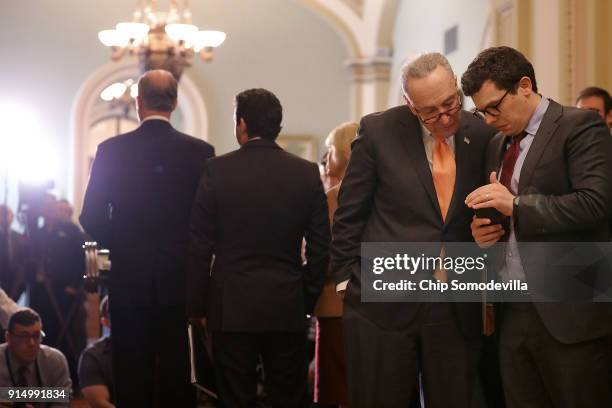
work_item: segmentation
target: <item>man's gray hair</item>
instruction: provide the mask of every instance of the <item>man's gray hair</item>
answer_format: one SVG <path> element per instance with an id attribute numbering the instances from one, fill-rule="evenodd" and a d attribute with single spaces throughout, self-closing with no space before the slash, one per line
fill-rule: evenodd
<path id="1" fill-rule="evenodd" d="M 404 96 L 408 98 L 408 79 L 417 79 L 425 77 L 439 66 L 441 66 L 446 70 L 454 77 L 454 73 L 450 64 L 445 56 L 437 52 L 422 54 L 407 62 L 401 67 L 401 76 L 402 88 Z"/>
<path id="2" fill-rule="evenodd" d="M 178 84 L 175 78 L 170 72 L 163 70 L 153 70 L 145 73 L 138 79 L 138 95 L 146 109 L 163 112 L 172 112 L 175 106 L 177 100 Z"/>

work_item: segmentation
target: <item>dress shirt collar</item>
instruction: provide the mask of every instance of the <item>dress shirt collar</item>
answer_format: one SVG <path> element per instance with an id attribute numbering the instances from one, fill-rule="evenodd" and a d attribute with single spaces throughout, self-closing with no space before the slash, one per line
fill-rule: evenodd
<path id="1" fill-rule="evenodd" d="M 536 108 L 529 121 L 525 128 L 525 132 L 530 135 L 535 136 L 536 133 L 550 104 L 550 100 L 548 98 L 542 97 L 540 102 Z"/>
<path id="2" fill-rule="evenodd" d="M 161 120 L 169 123 L 170 121 L 167 117 L 160 115 L 150 115 L 140 121 L 141 126 L 144 122 L 152 120 Z"/>
<path id="3" fill-rule="evenodd" d="M 435 144 L 436 140 L 428 129 L 421 125 L 422 135 L 422 139 L 425 146 L 426 154 L 429 150 L 433 151 Z M 455 147 L 454 138 L 454 133 L 445 139 L 445 143 L 450 147 L 453 152 Z"/>
<path id="4" fill-rule="evenodd" d="M 261 140 L 262 138 L 258 136 L 254 136 L 256 137 L 249 138 L 245 143 L 246 144 L 253 141 L 257 140 Z"/>

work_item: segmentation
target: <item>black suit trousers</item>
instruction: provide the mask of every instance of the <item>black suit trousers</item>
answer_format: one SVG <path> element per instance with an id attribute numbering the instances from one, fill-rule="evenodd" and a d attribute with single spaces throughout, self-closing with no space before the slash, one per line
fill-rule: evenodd
<path id="1" fill-rule="evenodd" d="M 190 384 L 188 350 L 187 325 L 184 306 L 147 306 L 149 307 L 111 308 L 113 372 L 115 380 L 115 393 L 118 407 L 187 407 L 195 407 L 195 388 Z"/>
<path id="2" fill-rule="evenodd" d="M 609 387 L 610 347 L 610 337 L 608 336 L 573 344 L 564 344 L 555 339 L 547 330 L 532 303 L 512 303 L 506 305 L 500 333 L 500 363 L 507 408 L 567 408 L 578 407 L 582 408 L 611 407 L 612 403 Z"/>
<path id="3" fill-rule="evenodd" d="M 418 389 L 418 380 L 420 372 L 425 403 L 428 408 L 469 408 L 473 398 L 477 373 L 478 356 L 480 347 L 480 338 L 466 339 L 459 329 L 450 304 L 446 303 L 426 303 L 414 306 L 419 308 L 414 321 L 404 328 L 394 329 L 384 329 L 357 313 L 350 304 L 345 302 L 343 316 L 344 332 L 347 354 L 347 375 L 349 391 L 349 408 L 405 408 L 411 406 Z"/>
<path id="4" fill-rule="evenodd" d="M 270 408 L 302 408 L 307 406 L 307 375 L 306 336 L 305 332 L 227 332 L 215 331 L 212 335 L 213 358 L 215 367 L 216 383 L 222 408 L 250 408 L 256 406 L 257 402 L 256 388 L 257 384 L 256 367 L 260 357 L 263 364 L 265 390 L 268 396 Z"/>

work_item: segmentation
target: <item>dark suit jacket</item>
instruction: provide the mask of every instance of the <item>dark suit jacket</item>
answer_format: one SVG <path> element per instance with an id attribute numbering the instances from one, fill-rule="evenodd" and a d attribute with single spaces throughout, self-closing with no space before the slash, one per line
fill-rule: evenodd
<path id="1" fill-rule="evenodd" d="M 190 316 L 207 316 L 210 329 L 230 332 L 259 331 L 304 331 L 305 313 L 312 313 L 315 301 L 321 291 L 328 262 L 328 250 L 330 238 L 327 204 L 319 174 L 318 166 L 284 151 L 274 142 L 262 138 L 248 142 L 238 150 L 209 161 L 198 190 L 191 221 L 191 238 L 188 280 L 188 312 Z M 306 241 L 306 265 L 302 265 L 301 250 L 303 237 Z"/>
<path id="2" fill-rule="evenodd" d="M 383 112 L 365 116 L 361 122 L 357 138 L 353 143 L 351 160 L 339 194 L 339 207 L 335 214 L 331 255 L 332 267 L 337 283 L 350 279 L 344 303 L 350 305 L 360 314 L 383 328 L 404 328 L 412 322 L 420 305 L 416 303 L 361 303 L 360 254 L 360 242 L 473 242 L 470 229 L 473 212 L 465 206 L 464 201 L 468 194 L 483 183 L 484 155 L 487 143 L 495 131 L 466 111 L 462 112 L 461 124 L 454 138 L 457 174 L 455 188 L 446 221 L 443 222 L 422 138 L 422 130 L 419 121 L 409 110 L 407 106 L 399 106 Z M 480 304 L 474 303 L 455 305 L 456 316 L 464 333 L 470 337 L 480 334 L 481 322 Z"/>
<path id="3" fill-rule="evenodd" d="M 612 140 L 604 123 L 594 112 L 562 106 L 551 100 L 522 167 L 518 188 L 519 204 L 514 213 L 514 226 L 523 266 L 531 292 L 537 293 L 533 300 L 575 299 L 586 303 L 536 303 L 536 307 L 547 329 L 558 340 L 564 343 L 576 343 L 612 333 L 612 305 L 588 303 L 595 294 L 593 288 L 609 285 L 612 271 L 596 245 L 582 244 L 577 252 L 567 255 L 572 245 L 521 244 L 527 242 L 543 243 L 554 242 L 608 242 L 610 209 L 612 201 Z M 505 136 L 499 133 L 491 140 L 487 149 L 486 172 L 497 171 L 501 166 Z M 494 270 L 499 270 L 503 263 L 504 243 L 496 245 Z M 560 264 L 573 264 L 575 259 L 592 260 L 592 264 L 567 267 Z"/>
<path id="4" fill-rule="evenodd" d="M 185 265 L 189 235 L 188 230 L 189 218 L 196 189 L 207 159 L 214 156 L 214 149 L 210 144 L 177 131 L 167 122 L 160 120 L 146 121 L 136 130 L 110 139 L 99 145 L 86 193 L 80 221 L 85 230 L 104 247 L 110 249 L 112 268 L 110 276 L 110 308 L 154 305 L 183 305 L 185 301 Z"/>
<path id="5" fill-rule="evenodd" d="M 82 232 L 78 226 L 71 222 L 56 220 L 51 227 L 45 226 L 32 232 L 30 240 L 33 252 L 29 258 L 37 258 L 36 263 L 41 263 L 51 286 L 61 294 L 65 294 L 64 289 L 67 285 L 74 288 L 81 288 L 85 266 L 83 249 L 84 237 Z M 36 278 L 37 270 L 32 269 L 29 277 L 33 285 L 40 284 Z M 33 265 L 29 268 L 37 268 L 39 265 Z M 46 293 L 42 296 L 47 297 Z"/>

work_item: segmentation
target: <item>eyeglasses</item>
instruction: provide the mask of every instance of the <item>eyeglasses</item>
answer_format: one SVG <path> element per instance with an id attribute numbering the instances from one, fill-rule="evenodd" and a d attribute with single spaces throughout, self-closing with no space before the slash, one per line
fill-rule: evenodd
<path id="1" fill-rule="evenodd" d="M 35 342 L 42 342 L 42 341 L 45 337 L 45 333 L 41 331 L 42 332 L 36 333 L 20 333 L 18 334 L 14 333 L 10 333 L 12 337 L 21 342 L 27 342 L 31 339 Z"/>
<path id="2" fill-rule="evenodd" d="M 517 85 L 515 84 L 509 89 L 508 89 L 496 104 L 482 110 L 475 108 L 473 114 L 478 118 L 483 119 L 487 116 L 496 117 L 500 115 L 501 113 L 500 107 L 503 102 L 505 98 L 509 93 Z"/>
<path id="3" fill-rule="evenodd" d="M 451 116 L 458 112 L 463 105 L 458 94 L 454 106 L 442 112 L 440 112 L 432 116 L 425 118 L 420 114 L 416 108 L 414 108 L 422 122 L 425 124 L 432 124 L 437 122 L 441 119 L 443 115 Z"/>

